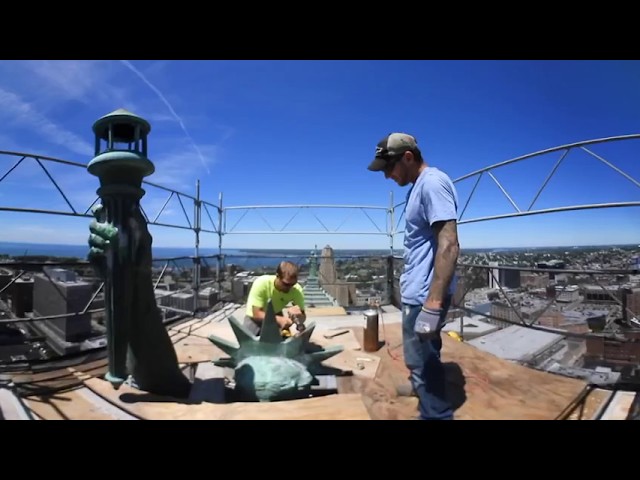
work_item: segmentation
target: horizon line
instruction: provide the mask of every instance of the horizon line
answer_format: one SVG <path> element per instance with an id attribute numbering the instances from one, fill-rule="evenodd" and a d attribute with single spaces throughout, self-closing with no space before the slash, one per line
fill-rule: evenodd
<path id="1" fill-rule="evenodd" d="M 523 246 L 496 246 L 474 247 L 461 247 L 460 251 L 468 250 L 487 249 L 492 249 L 496 250 L 503 249 L 536 249 L 549 248 L 602 247 L 625 246 L 636 246 L 640 247 L 640 241 L 637 243 L 618 243 L 596 244 L 570 245 Z M 0 244 L 9 244 L 43 246 L 59 246 L 66 247 L 89 248 L 88 245 L 80 244 L 48 243 L 7 241 L 0 240 Z M 314 250 L 313 248 L 309 249 L 303 248 L 267 248 L 245 247 L 224 247 L 221 249 L 236 250 L 276 250 L 303 251 Z M 330 247 L 336 250 L 360 250 L 365 251 L 378 250 L 388 250 L 388 247 L 380 248 L 336 248 Z M 194 246 L 156 246 L 152 245 L 152 248 L 179 249 L 194 249 Z M 217 249 L 217 247 L 202 247 L 201 245 L 200 249 Z M 404 247 L 394 248 L 394 250 L 400 250 Z"/>

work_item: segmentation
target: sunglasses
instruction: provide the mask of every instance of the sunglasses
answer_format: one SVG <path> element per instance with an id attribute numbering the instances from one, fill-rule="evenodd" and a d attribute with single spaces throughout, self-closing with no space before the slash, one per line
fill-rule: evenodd
<path id="1" fill-rule="evenodd" d="M 404 157 L 404 153 L 391 157 L 387 157 L 387 162 L 383 170 L 385 174 L 390 174 L 390 173 L 394 168 L 397 163 Z"/>

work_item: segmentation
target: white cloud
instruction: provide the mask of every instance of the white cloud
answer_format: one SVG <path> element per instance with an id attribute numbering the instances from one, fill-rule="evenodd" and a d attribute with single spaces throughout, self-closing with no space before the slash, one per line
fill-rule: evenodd
<path id="1" fill-rule="evenodd" d="M 26 69 L 40 77 L 52 92 L 56 94 L 58 100 L 76 100 L 85 103 L 90 101 L 97 91 L 96 86 L 104 83 L 105 69 L 106 65 L 105 61 L 71 60 L 33 60 L 24 62 Z"/>
<path id="2" fill-rule="evenodd" d="M 25 128 L 32 132 L 40 134 L 44 139 L 53 144 L 65 147 L 73 152 L 85 156 L 90 156 L 93 152 L 93 146 L 88 142 L 74 133 L 67 130 L 47 118 L 42 114 L 30 103 L 24 100 L 18 95 L 0 87 L 0 117 L 4 118 L 6 122 Z"/>
<path id="3" fill-rule="evenodd" d="M 212 144 L 197 145 L 185 126 L 188 121 L 198 126 L 197 133 L 214 130 L 216 141 L 223 142 L 234 133 L 233 129 L 213 123 L 196 108 L 186 108 L 178 115 L 173 105 L 180 106 L 182 98 L 173 91 L 162 92 L 155 86 L 156 79 L 161 86 L 168 75 L 178 73 L 173 62 L 146 62 L 138 69 L 138 63 L 129 66 L 118 61 L 8 61 L 0 62 L 0 150 L 22 152 L 87 162 L 93 157 L 94 147 L 91 134 L 87 134 L 87 122 L 118 108 L 125 108 L 158 125 L 150 145 L 150 157 L 157 171 L 145 180 L 194 196 L 196 179 L 204 179 L 219 153 L 219 146 Z M 23 206 L 34 203 L 32 207 L 69 210 L 65 202 L 40 167 L 31 159 L 26 159 L 0 186 L 4 204 L 11 199 Z M 87 219 L 71 219 L 69 236 L 61 235 L 59 228 L 67 224 L 65 217 L 45 216 L 35 222 L 38 228 L 13 224 L 3 232 L 1 240 L 27 241 L 32 238 L 55 239 L 56 243 L 85 242 Z M 83 213 L 97 197 L 98 179 L 90 175 L 85 169 L 43 162 L 78 213 Z M 153 221 L 171 193 L 145 185 L 146 194 L 142 201 L 143 208 Z M 187 225 L 180 203 L 174 195 L 157 220 L 168 224 Z M 20 158 L 0 154 L 0 177 Z M 182 198 L 189 221 L 193 222 L 193 202 Z M 177 239 L 171 228 L 157 238 Z"/>
<path id="4" fill-rule="evenodd" d="M 156 154 L 152 154 L 151 159 L 154 163 L 156 169 L 154 174 L 147 178 L 147 181 L 178 190 L 185 193 L 193 194 L 195 191 L 195 180 L 202 177 L 207 174 L 203 169 L 202 161 L 208 167 L 214 163 L 217 155 L 218 149 L 217 145 L 204 145 L 199 148 L 203 156 L 199 158 L 188 146 L 184 145 L 184 141 L 176 141 L 178 142 L 167 143 L 167 149 L 153 149 L 160 151 Z M 171 144 L 171 150 L 168 149 Z"/>
<path id="5" fill-rule="evenodd" d="M 9 83 L 15 91 L 24 92 L 24 95 L 36 102 L 44 112 L 57 110 L 70 102 L 79 102 L 92 110 L 99 108 L 105 114 L 120 107 L 155 120 L 165 118 L 166 114 L 144 106 L 146 98 L 135 95 L 137 87 L 129 82 L 121 81 L 126 76 L 118 62 L 103 60 L 32 60 L 31 61 L 3 62 L 2 67 L 11 73 L 1 80 L 6 87 Z"/>
<path id="6" fill-rule="evenodd" d="M 203 167 L 210 173 L 207 163 L 204 158 L 201 150 L 188 132 L 183 120 L 176 112 L 164 94 L 139 70 L 128 61 L 126 60 L 121 60 L 122 64 L 140 78 L 140 80 L 152 90 L 165 105 L 169 110 L 177 122 L 197 154 Z"/>

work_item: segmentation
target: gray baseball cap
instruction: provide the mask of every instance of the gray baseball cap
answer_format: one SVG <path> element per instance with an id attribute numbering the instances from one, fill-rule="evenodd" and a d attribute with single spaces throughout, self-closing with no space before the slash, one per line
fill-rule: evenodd
<path id="1" fill-rule="evenodd" d="M 380 141 L 377 145 L 374 159 L 368 167 L 369 170 L 374 171 L 382 171 L 391 159 L 409 150 L 413 151 L 417 149 L 417 140 L 411 135 L 404 133 L 391 133 Z"/>

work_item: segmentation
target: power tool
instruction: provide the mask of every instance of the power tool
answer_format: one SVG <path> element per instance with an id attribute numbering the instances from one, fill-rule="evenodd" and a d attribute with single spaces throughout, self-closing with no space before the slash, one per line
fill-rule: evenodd
<path id="1" fill-rule="evenodd" d="M 290 315 L 290 317 L 293 321 L 295 323 L 296 327 L 298 333 L 301 333 L 305 331 L 306 327 L 304 323 L 301 318 L 297 315 Z"/>
<path id="2" fill-rule="evenodd" d="M 288 317 L 292 319 L 293 323 L 296 325 L 297 333 L 297 334 L 301 333 L 305 331 L 306 327 L 304 323 L 298 315 L 290 314 L 288 314 Z M 288 327 L 287 329 L 283 329 L 281 333 L 283 337 L 289 337 L 292 335 Z"/>

